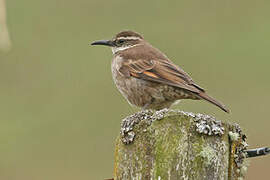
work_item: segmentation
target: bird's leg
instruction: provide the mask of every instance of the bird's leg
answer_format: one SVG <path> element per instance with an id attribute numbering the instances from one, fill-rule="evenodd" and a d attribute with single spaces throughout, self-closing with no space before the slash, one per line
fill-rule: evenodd
<path id="1" fill-rule="evenodd" d="M 153 103 L 155 99 L 153 98 L 152 97 L 150 102 L 145 104 L 142 108 L 142 110 L 146 110 L 150 108 L 148 107 Z"/>
<path id="2" fill-rule="evenodd" d="M 149 107 L 151 103 L 146 103 L 148 104 L 145 104 L 142 108 L 143 111 L 149 109 L 148 107 Z"/>

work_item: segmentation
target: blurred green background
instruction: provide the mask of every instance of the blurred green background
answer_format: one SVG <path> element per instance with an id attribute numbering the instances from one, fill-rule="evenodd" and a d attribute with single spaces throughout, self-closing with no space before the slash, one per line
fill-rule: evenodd
<path id="1" fill-rule="evenodd" d="M 225 103 L 233 112 L 228 115 L 207 102 L 186 100 L 174 107 L 183 110 L 211 114 L 223 120 L 238 122 L 247 134 L 250 147 L 270 146 L 269 119 L 270 87 L 269 81 L 270 51 L 270 2 L 261 0 L 256 1 L 246 0 L 163 1 L 159 0 L 138 1 L 116 0 L 112 1 L 104 0 L 51 0 L 43 1 L 29 0 L 27 1 L 7 1 L 8 24 L 13 44 L 12 50 L 8 53 L 0 53 L 0 158 L 0 180 L 72 180 L 77 179 L 82 180 L 111 178 L 113 170 L 114 142 L 119 132 L 121 119 L 137 111 L 127 103 L 117 90 L 112 82 L 110 66 L 112 56 L 110 48 L 100 47 L 89 47 L 88 43 L 94 40 L 110 38 L 119 31 L 129 29 L 142 33 L 147 40 L 167 54 L 172 60 L 190 74 L 196 82 L 207 89 L 208 93 Z M 267 179 L 270 161 L 270 156 L 252 159 L 246 179 Z"/>

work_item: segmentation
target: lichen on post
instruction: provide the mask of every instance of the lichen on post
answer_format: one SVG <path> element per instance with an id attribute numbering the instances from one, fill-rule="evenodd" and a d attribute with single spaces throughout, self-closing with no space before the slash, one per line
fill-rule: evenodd
<path id="1" fill-rule="evenodd" d="M 246 168 L 244 161 L 245 157 L 245 152 L 247 145 L 245 141 L 245 137 L 237 124 L 226 123 L 215 119 L 214 117 L 208 115 L 189 113 L 181 111 L 164 109 L 156 112 L 148 110 L 139 112 L 124 119 L 122 123 L 121 132 L 116 142 L 114 172 L 114 179 L 117 180 L 152 180 L 164 180 L 195 179 L 212 179 L 219 180 L 241 179 L 244 175 Z"/>

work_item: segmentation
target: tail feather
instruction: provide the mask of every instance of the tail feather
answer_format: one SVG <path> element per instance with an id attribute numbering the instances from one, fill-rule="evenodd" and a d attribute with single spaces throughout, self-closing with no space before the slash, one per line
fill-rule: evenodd
<path id="1" fill-rule="evenodd" d="M 224 105 L 213 98 L 207 95 L 206 93 L 202 92 L 198 94 L 199 97 L 217 106 L 224 111 L 228 113 L 231 111 L 229 109 L 224 106 L 226 105 Z"/>

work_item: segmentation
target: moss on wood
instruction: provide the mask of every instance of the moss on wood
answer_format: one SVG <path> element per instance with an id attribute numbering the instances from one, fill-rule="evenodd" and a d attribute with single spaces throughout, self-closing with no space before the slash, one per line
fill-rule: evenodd
<path id="1" fill-rule="evenodd" d="M 142 111 L 128 117 L 123 120 L 120 136 L 116 139 L 114 180 L 134 180 L 149 179 L 156 180 L 203 179 L 214 179 L 218 180 L 235 179 L 241 178 L 246 170 L 245 166 L 243 166 L 243 152 L 246 147 L 243 146 L 245 139 L 238 125 L 236 124 L 223 123 L 208 115 L 196 114 L 173 110 L 165 109 L 157 112 L 149 111 Z M 238 138 L 230 138 L 229 133 L 234 135 L 238 134 Z"/>

